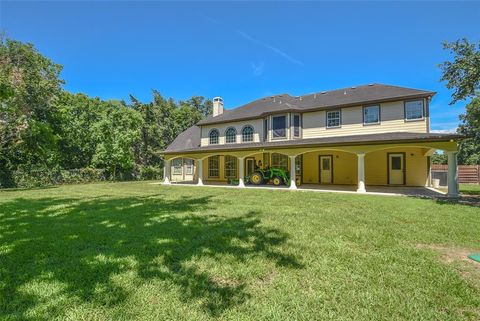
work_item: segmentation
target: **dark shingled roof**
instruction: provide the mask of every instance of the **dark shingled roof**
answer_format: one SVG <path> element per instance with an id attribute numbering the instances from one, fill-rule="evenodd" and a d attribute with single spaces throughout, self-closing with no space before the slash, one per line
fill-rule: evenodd
<path id="1" fill-rule="evenodd" d="M 414 89 L 382 84 L 371 84 L 322 92 L 295 97 L 288 94 L 283 94 L 262 98 L 231 110 L 225 109 L 224 113 L 215 117 L 211 116 L 201 121 L 196 125 L 204 125 L 256 118 L 269 114 L 281 112 L 293 112 L 298 111 L 303 112 L 308 111 L 360 105 L 372 103 L 392 101 L 402 99 L 408 99 L 433 96 L 435 92 Z"/>
<path id="2" fill-rule="evenodd" d="M 397 132 L 359 135 L 339 136 L 327 137 L 297 140 L 290 140 L 270 142 L 244 143 L 221 145 L 211 145 L 200 147 L 200 135 L 186 137 L 188 133 L 192 133 L 199 128 L 195 126 L 197 129 L 192 130 L 193 127 L 182 133 L 164 152 L 165 154 L 182 152 L 187 153 L 217 151 L 244 150 L 270 148 L 301 147 L 322 147 L 348 145 L 377 144 L 391 143 L 396 142 L 400 143 L 405 142 L 430 142 L 456 140 L 464 138 L 464 136 L 459 134 L 427 133 Z M 198 145 L 194 148 L 176 149 L 170 148 L 177 140 L 181 135 L 192 143 Z"/>
<path id="3" fill-rule="evenodd" d="M 194 125 L 183 132 L 177 136 L 173 142 L 165 149 L 165 152 L 171 152 L 187 150 L 191 150 L 200 147 L 200 140 L 201 132 L 200 127 Z"/>

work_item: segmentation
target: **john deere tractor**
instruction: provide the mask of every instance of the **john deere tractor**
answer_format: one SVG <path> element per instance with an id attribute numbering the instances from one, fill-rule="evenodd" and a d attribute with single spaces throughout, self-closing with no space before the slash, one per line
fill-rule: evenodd
<path id="1" fill-rule="evenodd" d="M 257 168 L 249 177 L 248 180 L 251 184 L 255 185 L 259 185 L 264 184 L 271 182 L 276 186 L 283 185 L 281 184 L 289 185 L 290 183 L 288 172 L 282 169 L 276 168 L 269 168 L 261 169 Z"/>

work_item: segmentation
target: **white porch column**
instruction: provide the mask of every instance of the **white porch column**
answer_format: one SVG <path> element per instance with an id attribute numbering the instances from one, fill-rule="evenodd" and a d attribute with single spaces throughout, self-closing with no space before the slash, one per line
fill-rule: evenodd
<path id="1" fill-rule="evenodd" d="M 164 177 L 163 184 L 166 185 L 170 185 L 170 176 L 171 164 L 170 160 L 164 159 Z"/>
<path id="2" fill-rule="evenodd" d="M 203 184 L 203 161 L 202 159 L 198 159 L 196 160 L 197 166 L 198 180 L 197 184 L 198 186 L 202 186 Z"/>
<path id="3" fill-rule="evenodd" d="M 449 151 L 448 153 L 447 151 L 448 163 L 448 191 L 447 196 L 450 197 L 458 197 L 458 183 L 457 162 L 457 152 Z"/>
<path id="4" fill-rule="evenodd" d="M 238 158 L 239 164 L 239 183 L 238 187 L 243 188 L 245 187 L 244 180 L 244 158 L 240 158 L 240 157 Z"/>
<path id="5" fill-rule="evenodd" d="M 297 189 L 296 182 L 296 173 L 295 162 L 296 156 L 289 156 L 290 160 L 290 189 Z"/>
<path id="6" fill-rule="evenodd" d="M 361 193 L 365 193 L 366 192 L 365 185 L 365 154 L 363 153 L 358 153 L 357 156 L 357 173 L 358 179 L 357 177 L 358 183 L 357 188 L 357 192 Z"/>

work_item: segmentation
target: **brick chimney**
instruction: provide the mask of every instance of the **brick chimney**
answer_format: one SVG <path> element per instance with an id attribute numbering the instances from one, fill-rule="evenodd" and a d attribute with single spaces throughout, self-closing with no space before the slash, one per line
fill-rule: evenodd
<path id="1" fill-rule="evenodd" d="M 213 98 L 213 117 L 223 114 L 224 109 L 224 105 L 223 100 L 221 97 L 217 97 Z"/>

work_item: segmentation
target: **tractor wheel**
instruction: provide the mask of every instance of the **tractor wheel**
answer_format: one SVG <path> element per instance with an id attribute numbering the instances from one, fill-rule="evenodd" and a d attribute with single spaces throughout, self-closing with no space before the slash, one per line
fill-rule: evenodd
<path id="1" fill-rule="evenodd" d="M 263 184 L 263 178 L 262 174 L 258 172 L 253 172 L 255 173 L 252 173 L 249 180 L 254 185 L 259 185 Z"/>
<path id="2" fill-rule="evenodd" d="M 281 177 L 277 176 L 276 175 L 273 179 L 273 185 L 278 186 L 282 185 L 283 183 L 283 179 Z"/>

